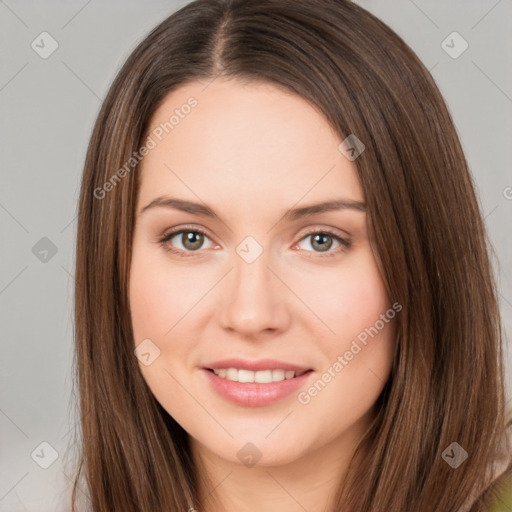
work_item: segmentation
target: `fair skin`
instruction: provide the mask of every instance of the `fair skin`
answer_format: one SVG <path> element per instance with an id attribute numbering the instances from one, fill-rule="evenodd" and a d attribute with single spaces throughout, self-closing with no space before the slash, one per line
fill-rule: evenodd
<path id="1" fill-rule="evenodd" d="M 388 322 L 339 372 L 332 372 L 333 364 L 350 349 L 352 341 L 392 306 L 369 242 L 366 213 L 360 209 L 348 207 L 295 219 L 282 218 L 286 210 L 336 199 L 365 204 L 355 165 L 337 149 L 342 139 L 330 127 L 325 118 L 303 98 L 269 84 L 217 79 L 206 88 L 204 83 L 187 83 L 168 95 L 151 120 L 150 129 L 163 123 L 193 95 L 198 105 L 145 156 L 138 170 L 141 174 L 130 274 L 129 299 L 136 346 L 148 337 L 161 353 L 149 366 L 139 364 L 143 376 L 157 400 L 189 434 L 193 457 L 211 483 L 200 485 L 200 512 L 243 511 L 331 511 L 333 498 L 343 478 L 356 445 L 376 414 L 374 405 L 390 373 L 395 345 L 395 320 Z M 253 407 L 236 404 L 214 390 L 205 376 L 206 363 L 234 357 L 253 361 L 268 357 L 313 369 L 299 390 L 269 405 Z M 156 198 L 163 195 L 208 205 L 221 219 L 159 206 L 140 211 Z M 235 250 L 248 235 L 255 239 L 263 252 L 250 264 Z M 299 392 L 306 392 L 331 367 L 331 380 L 305 404 L 298 401 Z M 250 441 L 262 456 L 251 468 L 236 455 Z M 192 242 L 180 233 L 162 244 L 158 241 L 172 230 L 182 228 L 192 232 Z M 351 244 L 347 248 L 329 233 L 316 237 L 307 233 L 312 230 L 324 233 L 326 228 Z M 186 257 L 167 251 L 166 246 L 182 252 Z M 207 232 L 202 239 L 197 229 Z"/>

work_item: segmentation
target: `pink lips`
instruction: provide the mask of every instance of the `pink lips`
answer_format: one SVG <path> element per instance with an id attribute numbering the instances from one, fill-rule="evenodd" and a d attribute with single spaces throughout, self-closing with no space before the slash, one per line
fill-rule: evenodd
<path id="1" fill-rule="evenodd" d="M 238 359 L 227 359 L 208 364 L 203 369 L 203 373 L 214 390 L 221 396 L 238 405 L 250 407 L 259 407 L 272 404 L 298 390 L 306 381 L 312 372 L 310 368 L 268 359 L 256 361 L 246 361 Z M 271 383 L 241 383 L 222 378 L 214 374 L 212 369 L 233 368 L 255 371 L 270 369 L 280 369 L 304 373 L 293 378 Z"/>

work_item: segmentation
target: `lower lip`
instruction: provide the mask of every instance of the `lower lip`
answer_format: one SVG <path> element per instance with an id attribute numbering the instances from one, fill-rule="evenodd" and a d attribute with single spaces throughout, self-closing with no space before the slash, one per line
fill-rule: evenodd
<path id="1" fill-rule="evenodd" d="M 222 396 L 238 405 L 250 407 L 258 407 L 272 404 L 291 394 L 302 386 L 313 371 L 309 371 L 301 376 L 276 382 L 266 383 L 242 383 L 231 381 L 227 379 L 219 377 L 210 370 L 202 369 L 214 390 Z"/>

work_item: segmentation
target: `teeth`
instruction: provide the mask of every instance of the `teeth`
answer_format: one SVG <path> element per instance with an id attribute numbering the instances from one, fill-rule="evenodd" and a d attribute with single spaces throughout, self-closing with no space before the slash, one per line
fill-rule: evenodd
<path id="1" fill-rule="evenodd" d="M 286 371 L 282 369 L 252 371 L 244 369 L 228 368 L 226 369 L 216 369 L 212 371 L 217 375 L 222 378 L 232 381 L 244 383 L 265 383 L 278 382 L 286 379 L 290 379 L 303 374 L 305 372 Z"/>
<path id="2" fill-rule="evenodd" d="M 281 381 L 285 379 L 285 370 L 275 369 L 273 370 L 272 371 L 272 381 L 276 382 L 277 381 Z"/>
<path id="3" fill-rule="evenodd" d="M 248 382 L 254 382 L 255 376 L 255 372 L 247 370 L 241 369 L 237 371 L 238 375 L 238 382 L 243 382 L 247 383 Z"/>
<path id="4" fill-rule="evenodd" d="M 272 370 L 262 370 L 264 371 L 260 371 L 254 372 L 254 382 L 259 383 L 269 383 L 273 381 L 272 372 Z"/>
<path id="5" fill-rule="evenodd" d="M 232 381 L 238 381 L 238 370 L 234 368 L 228 368 L 226 371 L 226 376 L 225 378 Z"/>

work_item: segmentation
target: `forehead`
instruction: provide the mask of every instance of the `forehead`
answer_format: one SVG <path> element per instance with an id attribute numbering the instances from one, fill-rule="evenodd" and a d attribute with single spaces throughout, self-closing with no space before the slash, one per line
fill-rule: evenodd
<path id="1" fill-rule="evenodd" d="M 152 117 L 148 133 L 155 144 L 140 164 L 141 180 L 140 201 L 147 201 L 163 194 L 171 194 L 196 200 L 200 198 L 214 205 L 240 203 L 246 207 L 261 208 L 275 201 L 281 205 L 293 205 L 303 197 L 308 202 L 342 196 L 355 200 L 364 200 L 354 163 L 346 159 L 338 149 L 341 139 L 318 110 L 303 98 L 268 83 L 216 79 L 211 83 L 192 82 L 182 86 L 168 95 Z"/>

